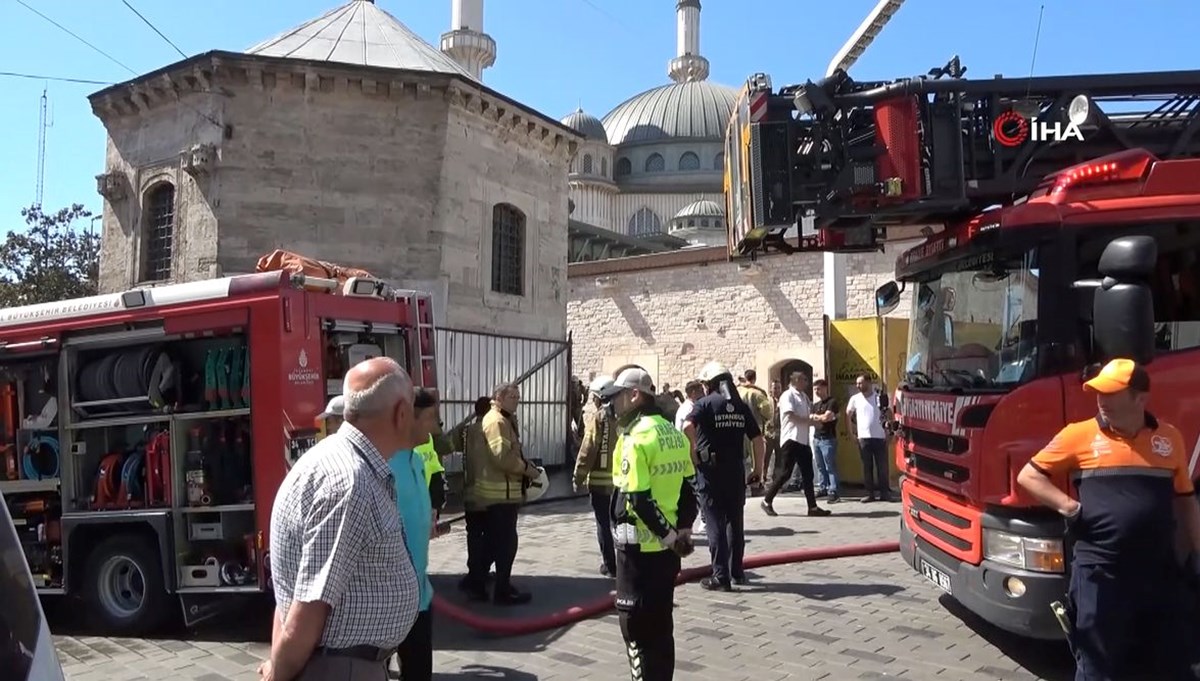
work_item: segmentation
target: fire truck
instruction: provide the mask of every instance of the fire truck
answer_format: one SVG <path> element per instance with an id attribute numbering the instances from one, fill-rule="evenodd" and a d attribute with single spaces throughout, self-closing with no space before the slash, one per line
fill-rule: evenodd
<path id="1" fill-rule="evenodd" d="M 1151 410 L 1183 430 L 1194 478 L 1200 473 L 1200 400 L 1194 397 L 1200 367 L 1200 71 L 969 80 L 957 57 L 922 77 L 859 83 L 839 69 L 824 80 L 775 89 L 762 73 L 748 80 L 728 130 L 726 177 L 732 258 L 772 252 L 880 250 L 887 238 L 905 232 L 924 240 L 898 257 L 895 279 L 877 290 L 876 307 L 885 315 L 908 300 L 910 327 L 905 376 L 894 395 L 894 445 L 903 509 L 899 532 L 904 562 L 975 614 L 1005 630 L 1032 638 L 1055 639 L 1063 635 L 1049 605 L 1065 596 L 1069 554 L 1060 517 L 1038 506 L 1015 484 L 1018 471 L 1065 424 L 1094 416 L 1096 403 L 1081 388 L 1089 372 L 1111 357 L 1129 357 L 1148 364 L 1154 383 Z"/>
<path id="2" fill-rule="evenodd" d="M 331 395 L 339 394 L 345 369 L 364 358 L 388 356 L 407 368 L 417 385 L 435 385 L 433 302 L 425 293 L 396 290 L 371 277 L 327 278 L 281 269 L 0 310 L 0 487 L 39 594 L 81 598 L 88 620 L 109 635 L 149 633 L 165 625 L 179 603 L 189 625 L 270 588 L 268 531 L 274 495 L 291 463 L 320 437 L 315 421 Z"/>

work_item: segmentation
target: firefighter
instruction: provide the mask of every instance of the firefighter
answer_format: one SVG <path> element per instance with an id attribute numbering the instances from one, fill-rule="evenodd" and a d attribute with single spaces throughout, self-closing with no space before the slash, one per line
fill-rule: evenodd
<path id="1" fill-rule="evenodd" d="M 665 418 L 658 406 L 651 379 L 643 369 L 629 368 L 620 373 L 613 384 L 605 388 L 602 398 L 611 404 L 618 422 L 619 436 L 615 445 L 612 475 L 615 490 L 610 508 L 616 548 L 616 603 L 622 635 L 625 641 L 632 675 L 634 680 L 667 681 L 673 678 L 675 655 L 673 635 L 674 588 L 682 560 L 693 551 L 690 529 L 698 512 L 693 488 L 694 472 L 688 440 Z"/>
<path id="2" fill-rule="evenodd" d="M 694 448 L 697 465 L 697 486 L 701 499 L 712 564 L 712 575 L 701 580 L 703 589 L 730 591 L 733 583 L 747 584 L 742 563 L 744 554 L 744 515 L 747 481 L 743 451 L 743 440 L 749 438 L 753 446 L 751 479 L 761 479 L 764 451 L 763 437 L 751 410 L 740 398 L 734 387 L 734 379 L 728 370 L 718 362 L 710 362 L 701 369 L 699 378 L 705 385 L 707 395 L 697 402 L 686 422 L 685 431 Z"/>
<path id="3" fill-rule="evenodd" d="M 484 396 L 478 398 L 474 405 L 474 420 L 451 433 L 455 449 L 464 453 L 463 494 L 468 574 L 459 582 L 459 588 L 473 600 L 487 600 L 486 585 L 492 562 L 486 537 L 487 514 L 485 505 L 481 505 L 476 497 L 476 482 L 488 464 L 490 454 L 482 428 L 482 421 L 491 408 L 491 398 Z"/>
<path id="4" fill-rule="evenodd" d="M 324 411 L 317 416 L 318 428 L 321 430 L 319 439 L 336 432 L 340 427 L 343 421 L 344 398 L 339 395 L 330 399 Z"/>
<path id="5" fill-rule="evenodd" d="M 583 413 L 584 429 L 573 475 L 573 487 L 576 492 L 586 486 L 589 494 L 597 529 L 597 536 L 602 559 L 600 574 L 612 577 L 615 573 L 615 554 L 610 519 L 610 504 L 613 490 L 611 473 L 613 448 L 616 438 L 616 421 L 612 412 L 601 404 L 601 394 L 613 385 L 613 378 L 601 377 L 594 380 L 589 387 L 589 402 Z"/>
<path id="6" fill-rule="evenodd" d="M 493 391 L 490 409 L 483 418 L 481 425 L 486 444 L 484 462 L 474 482 L 475 505 L 485 510 L 485 539 L 489 556 L 495 567 L 495 581 L 491 600 L 498 605 L 516 605 L 530 602 L 531 594 L 519 591 L 511 584 L 511 571 L 518 549 L 517 520 L 528 484 L 539 477 L 541 470 L 524 458 L 515 415 L 520 399 L 519 387 L 514 384 L 503 384 Z M 486 573 L 468 574 L 469 591 L 474 599 L 485 594 Z"/>
<path id="7" fill-rule="evenodd" d="M 743 381 L 737 388 L 738 393 L 741 398 L 750 408 L 760 431 L 766 434 L 765 426 L 772 421 L 774 410 L 771 397 L 756 384 L 757 375 L 755 370 L 749 369 L 744 372 Z M 745 460 L 752 469 L 753 461 L 753 446 L 749 438 L 745 438 L 743 447 Z M 763 490 L 763 480 L 753 477 L 750 482 L 752 494 Z M 766 454 L 764 443 L 764 466 Z"/>
<path id="8" fill-rule="evenodd" d="M 1114 359 L 1083 387 L 1097 398 L 1097 416 L 1068 425 L 1020 471 L 1018 482 L 1032 497 L 1065 517 L 1068 539 L 1074 540 L 1067 602 L 1068 636 L 1077 662 L 1076 681 L 1106 681 L 1118 676 L 1135 651 L 1155 646 L 1166 676 L 1156 677 L 1173 680 L 1195 678 L 1195 633 L 1184 609 L 1185 582 L 1175 542 L 1177 523 L 1184 529 L 1192 554 L 1187 566 L 1195 574 L 1197 566 L 1196 551 L 1200 549 L 1200 510 L 1188 472 L 1188 455 L 1180 431 L 1147 412 L 1150 384 L 1147 371 L 1129 359 Z M 1077 501 L 1061 490 L 1052 478 L 1070 477 L 1076 489 Z"/>

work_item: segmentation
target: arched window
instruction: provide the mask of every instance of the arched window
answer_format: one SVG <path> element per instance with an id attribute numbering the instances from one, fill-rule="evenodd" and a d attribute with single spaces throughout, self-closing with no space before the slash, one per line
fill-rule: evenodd
<path id="1" fill-rule="evenodd" d="M 601 177 L 608 177 L 608 163 L 606 157 L 601 157 Z"/>
<path id="2" fill-rule="evenodd" d="M 590 154 L 586 154 L 583 158 L 582 167 L 582 172 L 585 174 L 591 174 L 593 171 L 593 158 Z"/>
<path id="3" fill-rule="evenodd" d="M 724 171 L 724 166 L 725 156 L 723 152 L 716 154 L 714 161 L 713 169 L 719 171 Z"/>
<path id="4" fill-rule="evenodd" d="M 523 212 L 509 204 L 498 204 L 493 207 L 492 224 L 492 265 L 491 290 L 498 293 L 521 296 L 524 292 L 524 262 L 526 218 Z"/>
<path id="5" fill-rule="evenodd" d="M 175 186 L 164 181 L 147 191 L 143 213 L 143 235 L 144 253 L 141 281 L 165 281 L 171 278 L 176 217 L 175 206 Z"/>
<path id="6" fill-rule="evenodd" d="M 661 220 L 649 207 L 643 207 L 630 218 L 628 225 L 628 231 L 631 236 L 641 236 L 659 233 L 663 230 Z"/>
<path id="7" fill-rule="evenodd" d="M 661 172 L 665 170 L 665 161 L 662 155 L 655 153 L 649 156 L 646 160 L 644 168 L 647 173 Z"/>
<path id="8" fill-rule="evenodd" d="M 697 154 L 689 151 L 682 154 L 679 160 L 678 167 L 680 171 L 695 171 L 700 170 L 700 160 Z"/>
<path id="9" fill-rule="evenodd" d="M 622 177 L 630 175 L 632 171 L 632 167 L 630 159 L 623 157 L 617 160 L 614 173 L 615 177 Z"/>

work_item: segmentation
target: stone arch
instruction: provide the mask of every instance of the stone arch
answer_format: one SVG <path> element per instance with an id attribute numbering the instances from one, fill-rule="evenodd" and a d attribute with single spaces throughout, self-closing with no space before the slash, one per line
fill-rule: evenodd
<path id="1" fill-rule="evenodd" d="M 811 399 L 812 397 L 812 382 L 814 378 L 814 370 L 811 364 L 803 360 L 795 358 L 789 358 L 777 362 L 772 366 L 769 372 L 769 380 L 778 380 L 785 389 L 788 385 L 788 378 L 793 372 L 798 371 L 804 373 L 808 380 L 808 388 L 806 392 Z"/>

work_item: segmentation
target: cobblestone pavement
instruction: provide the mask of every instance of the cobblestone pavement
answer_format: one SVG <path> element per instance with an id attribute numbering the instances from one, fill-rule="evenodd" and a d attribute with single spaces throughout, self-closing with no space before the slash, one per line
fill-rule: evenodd
<path id="1" fill-rule="evenodd" d="M 912 572 L 895 554 L 765 568 L 751 573 L 752 585 L 737 593 L 708 593 L 691 584 L 678 589 L 676 597 L 677 680 L 873 679 L 971 681 L 1071 678 L 1071 663 L 1062 647 L 1016 641 L 978 623 L 940 597 L 940 592 Z M 212 625 L 178 640 L 136 640 L 57 635 L 56 640 L 69 681 L 133 681 L 137 679 L 188 681 L 236 681 L 256 678 L 254 669 L 266 650 L 269 617 L 264 606 L 261 618 L 239 617 L 239 624 Z M 516 638 L 492 638 L 443 619 L 436 621 L 436 678 L 443 681 L 478 678 L 527 681 L 628 679 L 615 615 L 609 615 L 555 631 Z M 535 507 L 522 517 L 521 548 L 515 571 L 518 585 L 535 592 L 535 603 L 513 611 L 480 606 L 481 614 L 497 617 L 543 615 L 604 594 L 610 583 L 599 576 L 593 526 L 584 503 L 573 501 Z M 863 505 L 849 501 L 833 507 L 833 518 L 804 517 L 802 499 L 787 497 L 776 500 L 779 518 L 765 518 L 754 499 L 747 503 L 748 555 L 795 548 L 892 540 L 896 537 L 899 504 Z M 464 535 L 458 530 L 434 542 L 430 565 L 439 591 L 458 603 L 454 584 L 463 565 Z M 702 547 L 687 564 L 703 564 L 708 554 Z"/>

